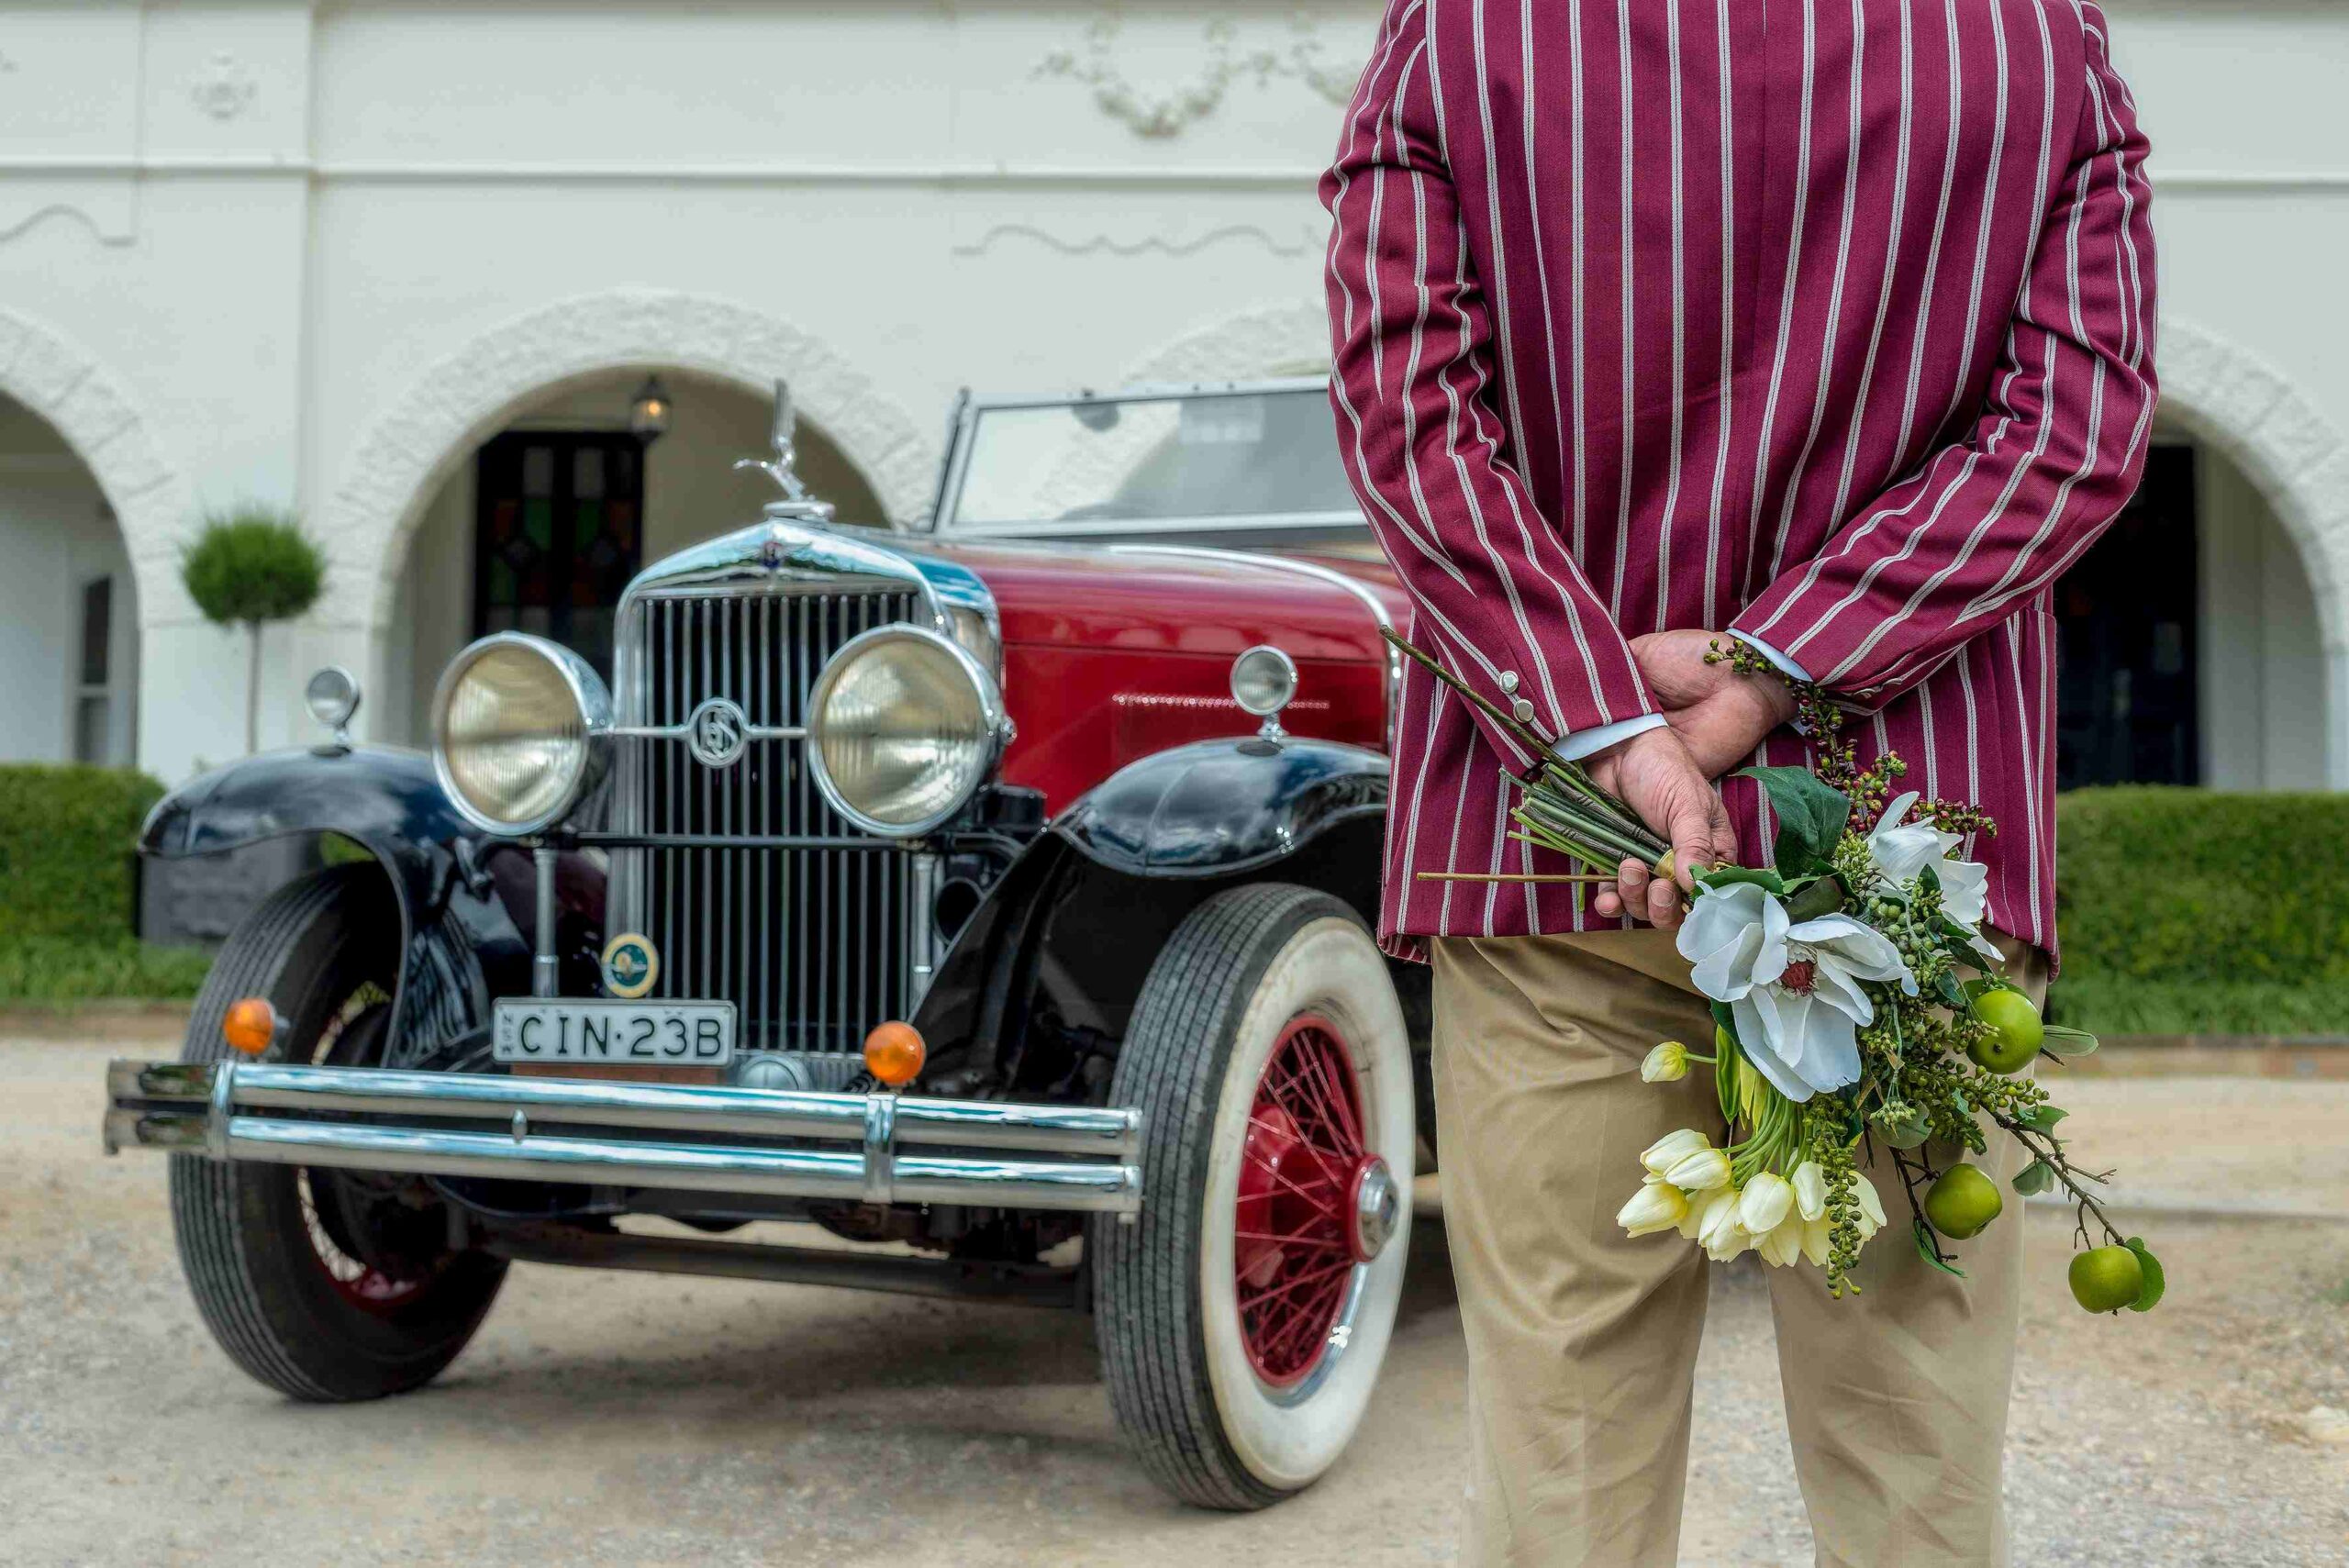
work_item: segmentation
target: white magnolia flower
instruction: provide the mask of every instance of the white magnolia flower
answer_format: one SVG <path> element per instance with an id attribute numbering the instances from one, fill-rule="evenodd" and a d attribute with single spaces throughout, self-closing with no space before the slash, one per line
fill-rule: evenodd
<path id="1" fill-rule="evenodd" d="M 1648 1083 L 1676 1082 L 1686 1077 L 1689 1065 L 1687 1047 L 1677 1041 L 1664 1041 L 1653 1048 L 1642 1062 L 1642 1079 Z"/>
<path id="2" fill-rule="evenodd" d="M 1912 995 L 1918 985 L 1888 939 L 1849 916 L 1835 914 L 1794 925 L 1781 900 L 1755 883 L 1735 883 L 1701 891 L 1679 933 L 1678 951 L 1692 962 L 1692 981 L 1705 995 L 1730 1004 L 1746 1057 L 1779 1092 L 1797 1103 L 1856 1082 L 1861 1073 L 1856 1029 L 1873 1020 L 1873 1006 L 1859 982 L 1898 983 Z"/>
<path id="3" fill-rule="evenodd" d="M 1709 1139 L 1698 1129 L 1682 1129 L 1667 1135 L 1650 1146 L 1641 1156 L 1642 1167 L 1651 1173 L 1660 1176 L 1687 1155 L 1710 1147 Z"/>
<path id="4" fill-rule="evenodd" d="M 1994 965 L 2002 962 L 2000 953 L 1979 931 L 1987 912 L 1987 868 L 1977 862 L 1952 858 L 1963 836 L 1943 830 L 1928 821 L 1905 821 L 1920 795 L 1911 790 L 1889 802 L 1867 841 L 1877 870 L 1893 883 L 1905 883 L 1931 865 L 1942 890 L 1943 912 L 1967 933 L 1976 953 Z"/>
<path id="5" fill-rule="evenodd" d="M 1632 1238 L 1679 1228 L 1687 1215 L 1690 1207 L 1685 1193 L 1668 1184 L 1651 1179 L 1620 1209 L 1616 1221 Z"/>
<path id="6" fill-rule="evenodd" d="M 1741 1195 L 1733 1188 L 1724 1187 L 1709 1195 L 1699 1209 L 1698 1240 L 1711 1260 L 1723 1263 L 1732 1260 L 1752 1246 L 1753 1239 L 1738 1220 Z"/>

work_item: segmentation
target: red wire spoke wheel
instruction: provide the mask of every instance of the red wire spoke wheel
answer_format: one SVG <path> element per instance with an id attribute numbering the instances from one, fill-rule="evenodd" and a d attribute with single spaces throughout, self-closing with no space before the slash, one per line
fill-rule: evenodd
<path id="1" fill-rule="evenodd" d="M 1354 1270 L 1377 1255 L 1361 1220 L 1364 1189 L 1390 1180 L 1382 1158 L 1365 1148 L 1353 1063 L 1337 1027 L 1324 1017 L 1310 1014 L 1293 1018 L 1281 1032 L 1258 1084 L 1249 1118 L 1235 1209 L 1235 1275 L 1239 1314 L 1251 1363 L 1265 1384 L 1283 1388 L 1299 1383 L 1320 1362 L 1332 1339 Z"/>
<path id="2" fill-rule="evenodd" d="M 1152 1476 L 1176 1496 L 1206 1507 L 1261 1508 L 1311 1484 L 1341 1457 L 1367 1407 L 1390 1335 L 1408 1248 L 1397 1170 L 1408 1171 L 1417 1141 L 1409 1039 L 1386 964 L 1359 917 L 1337 898 L 1304 888 L 1268 883 L 1218 894 L 1186 917 L 1152 964 L 1120 1051 L 1111 1101 L 1141 1108 L 1145 1121 L 1142 1210 L 1131 1222 L 1095 1221 L 1086 1239 L 1107 1382 L 1119 1424 Z"/>

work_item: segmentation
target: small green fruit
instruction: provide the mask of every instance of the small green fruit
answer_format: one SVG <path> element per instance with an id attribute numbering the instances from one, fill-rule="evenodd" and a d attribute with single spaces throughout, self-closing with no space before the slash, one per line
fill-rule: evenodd
<path id="1" fill-rule="evenodd" d="M 2106 1245 L 2075 1254 L 2069 1268 L 2069 1283 L 2076 1299 L 2084 1309 L 2099 1313 L 2117 1312 L 2133 1305 L 2144 1292 L 2145 1276 L 2138 1253 L 2125 1246 Z"/>
<path id="2" fill-rule="evenodd" d="M 1999 1216 L 2004 1203 L 1995 1183 L 1978 1167 L 1961 1163 L 1943 1173 L 1931 1186 L 1922 1204 L 1926 1218 L 1935 1230 L 1954 1240 L 1967 1240 L 1978 1234 Z"/>
<path id="3" fill-rule="evenodd" d="M 1991 1028 L 1992 1034 L 1976 1040 L 1969 1047 L 1969 1055 L 1979 1065 L 1995 1073 L 2010 1074 L 2021 1071 L 2037 1056 L 2044 1037 L 2043 1022 L 2027 996 L 2012 989 L 1998 988 L 1984 991 L 1974 998 L 1970 1007 L 1976 1018 Z"/>

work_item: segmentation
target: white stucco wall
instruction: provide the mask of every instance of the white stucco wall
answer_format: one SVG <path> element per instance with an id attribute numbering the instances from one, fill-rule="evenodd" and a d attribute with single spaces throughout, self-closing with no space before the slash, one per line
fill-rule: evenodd
<path id="1" fill-rule="evenodd" d="M 0 387 L 59 426 L 119 515 L 144 621 L 139 751 L 167 779 L 240 744 L 241 644 L 196 619 L 174 580 L 176 544 L 206 506 L 250 498 L 299 506 L 333 557 L 331 589 L 317 612 L 269 642 L 263 743 L 304 738 L 300 674 L 328 658 L 359 668 L 378 690 L 361 728 L 406 736 L 416 678 L 396 618 L 414 533 L 480 440 L 552 385 L 658 363 L 752 390 L 779 372 L 896 517 L 920 510 L 953 390 L 1102 384 L 1136 373 L 1233 375 L 1292 367 L 1316 353 L 1322 217 L 1311 191 L 1379 7 L 1371 0 L 1008 4 L 1008 0 L 748 0 L 718 8 L 602 0 L 348 0 L 0 2 Z M 2258 754 L 2349 785 L 2349 317 L 2331 305 L 2349 214 L 2349 6 L 2312 0 L 2110 0 L 2122 57 L 2156 142 L 2169 381 L 2180 426 L 2233 457 L 2273 516 L 2278 616 L 2296 555 L 2313 588 L 2324 735 L 2311 753 L 2268 735 Z M 2305 683 L 2304 662 L 2276 654 L 2262 691 Z"/>

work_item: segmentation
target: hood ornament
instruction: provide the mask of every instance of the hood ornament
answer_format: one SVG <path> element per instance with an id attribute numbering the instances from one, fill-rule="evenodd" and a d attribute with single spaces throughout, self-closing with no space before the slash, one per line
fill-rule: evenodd
<path id="1" fill-rule="evenodd" d="M 774 403 L 771 439 L 774 456 L 770 459 L 743 458 L 732 464 L 736 470 L 751 469 L 766 474 L 780 489 L 785 499 L 769 504 L 765 510 L 770 517 L 826 524 L 833 518 L 834 507 L 816 497 L 796 473 L 796 408 L 787 381 L 779 377 L 774 384 Z"/>

